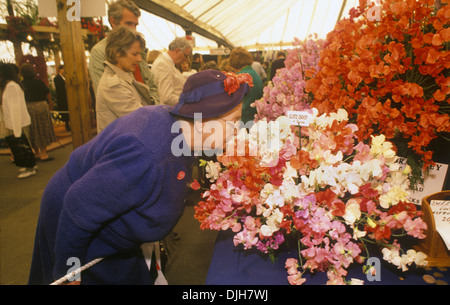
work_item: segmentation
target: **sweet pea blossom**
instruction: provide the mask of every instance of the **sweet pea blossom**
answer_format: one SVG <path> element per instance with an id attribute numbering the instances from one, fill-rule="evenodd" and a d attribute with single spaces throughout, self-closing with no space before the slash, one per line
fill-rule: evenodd
<path id="1" fill-rule="evenodd" d="M 418 265 L 423 265 L 425 257 L 422 253 L 410 252 L 400 255 L 400 245 L 391 237 L 399 234 L 410 235 L 416 238 L 424 238 L 425 224 L 408 201 L 408 171 L 400 168 L 395 162 L 396 156 L 392 154 L 392 145 L 382 136 L 373 137 L 371 144 L 363 144 L 356 139 L 354 126 L 346 121 L 347 115 L 343 109 L 336 113 L 318 115 L 317 109 L 312 109 L 313 119 L 310 125 L 302 128 L 300 134 L 298 128 L 291 128 L 286 117 L 280 118 L 275 121 L 260 120 L 246 133 L 243 151 L 255 150 L 256 154 L 240 156 L 218 156 L 218 163 L 209 163 L 208 175 L 218 177 L 204 194 L 203 200 L 196 209 L 196 217 L 201 223 L 201 229 L 230 230 L 235 233 L 233 240 L 235 246 L 245 250 L 255 249 L 264 253 L 274 253 L 288 237 L 298 242 L 302 266 L 294 259 L 286 261 L 287 276 L 290 284 L 302 284 L 306 279 L 302 277 L 304 272 L 326 272 L 328 277 L 327 284 L 346 284 L 347 268 L 353 263 L 363 263 L 369 253 L 363 253 L 367 240 L 382 240 L 387 246 L 382 252 L 385 259 L 405 271 L 414 261 Z"/>
<path id="2" fill-rule="evenodd" d="M 221 169 L 221 165 L 219 162 L 209 161 L 206 164 L 205 168 L 206 174 L 206 178 L 208 178 L 210 182 L 214 182 L 218 177 Z"/>
<path id="3" fill-rule="evenodd" d="M 358 200 L 351 198 L 353 199 L 348 200 L 346 205 L 345 212 L 345 213 L 343 217 L 345 220 L 347 224 L 352 224 L 356 221 L 360 219 L 361 215 L 360 205 L 358 201 Z"/>

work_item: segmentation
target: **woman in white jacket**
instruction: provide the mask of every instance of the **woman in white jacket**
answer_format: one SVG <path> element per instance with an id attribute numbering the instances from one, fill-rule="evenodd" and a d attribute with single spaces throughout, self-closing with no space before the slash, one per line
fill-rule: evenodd
<path id="1" fill-rule="evenodd" d="M 133 73 L 142 59 L 141 52 L 145 45 L 145 39 L 137 32 L 124 26 L 117 26 L 112 31 L 107 38 L 106 54 L 105 69 L 97 87 L 96 102 L 97 132 L 100 132 L 113 121 L 143 106 L 143 102 L 149 93 L 148 86 L 135 80 Z"/>
<path id="2" fill-rule="evenodd" d="M 17 72 L 17 67 L 13 64 L 2 63 L 0 66 L 0 87 L 2 91 L 2 117 L 0 117 L 6 129 L 5 139 L 9 146 L 14 157 L 14 163 L 21 169 L 18 178 L 25 178 L 36 174 L 36 162 L 24 128 L 31 124 L 31 120 L 26 105 L 24 92 L 19 84 Z"/>

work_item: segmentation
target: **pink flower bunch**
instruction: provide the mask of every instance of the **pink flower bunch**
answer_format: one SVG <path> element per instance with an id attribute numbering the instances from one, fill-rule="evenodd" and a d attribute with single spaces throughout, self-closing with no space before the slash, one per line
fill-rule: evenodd
<path id="1" fill-rule="evenodd" d="M 354 262 L 362 264 L 368 256 L 366 243 L 381 244 L 394 255 L 383 255 L 404 270 L 411 263 L 424 264 L 423 253 L 408 252 L 408 256 L 398 258 L 392 249 L 399 249 L 398 237 L 407 235 L 423 239 L 426 226 L 414 204 L 408 202 L 409 194 L 408 168 L 400 169 L 392 143 L 386 141 L 383 135 L 371 137 L 370 143 L 359 142 L 355 134 L 357 126 L 349 123 L 347 111 L 341 109 L 336 113 L 319 115 L 317 109 L 311 109 L 312 117 L 310 125 L 306 127 L 291 126 L 288 119 L 282 116 L 269 124 L 264 120 L 259 121 L 249 130 L 245 140 L 247 152 L 258 152 L 241 156 L 219 156 L 217 166 L 221 167 L 218 178 L 203 195 L 203 200 L 196 207 L 195 217 L 200 221 L 202 229 L 225 230 L 231 229 L 235 233 L 234 244 L 246 250 L 255 248 L 272 256 L 288 239 L 297 241 L 301 263 L 294 259 L 287 260 L 288 281 L 292 284 L 304 283 L 302 276 L 305 272 L 327 272 L 329 284 L 344 284 L 348 266 Z M 272 132 L 274 125 L 278 126 L 277 133 Z"/>
<path id="2" fill-rule="evenodd" d="M 254 103 L 258 112 L 256 120 L 262 119 L 273 120 L 282 115 L 286 115 L 287 111 L 300 111 L 308 108 L 308 95 L 304 90 L 307 78 L 307 71 L 314 71 L 318 64 L 319 60 L 319 53 L 324 44 L 324 40 L 318 40 L 311 35 L 308 40 L 302 41 L 296 38 L 294 42 L 295 49 L 289 50 L 285 62 L 285 68 L 279 69 L 273 79 L 263 90 L 263 97 Z"/>

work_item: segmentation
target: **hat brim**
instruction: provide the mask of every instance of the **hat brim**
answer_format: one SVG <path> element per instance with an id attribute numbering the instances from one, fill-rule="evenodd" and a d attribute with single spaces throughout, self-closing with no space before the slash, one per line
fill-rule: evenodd
<path id="1" fill-rule="evenodd" d="M 246 84 L 242 84 L 237 91 L 230 95 L 226 92 L 206 97 L 195 103 L 187 103 L 178 108 L 179 107 L 173 107 L 170 111 L 171 114 L 181 117 L 185 118 L 189 118 L 193 119 L 195 114 L 201 114 L 203 118 L 209 118 L 218 117 L 229 112 L 241 103 L 245 95 L 249 89 L 249 86 Z"/>

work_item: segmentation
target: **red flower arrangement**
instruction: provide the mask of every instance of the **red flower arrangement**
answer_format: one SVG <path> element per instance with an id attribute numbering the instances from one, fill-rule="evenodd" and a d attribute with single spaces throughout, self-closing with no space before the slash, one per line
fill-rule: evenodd
<path id="1" fill-rule="evenodd" d="M 86 29 L 95 34 L 98 39 L 103 39 L 106 35 L 107 29 L 108 28 L 104 26 L 102 21 L 101 18 L 82 18 L 81 21 L 81 25 L 83 29 Z"/>
<path id="2" fill-rule="evenodd" d="M 396 144 L 399 155 L 406 156 L 417 177 L 421 175 L 421 170 L 433 164 L 433 153 L 430 149 L 430 143 L 440 136 L 447 138 L 450 131 L 449 103 L 450 85 L 449 69 L 450 65 L 450 29 L 449 25 L 450 7 L 448 0 L 442 0 L 443 6 L 439 9 L 434 7 L 435 0 L 406 0 L 380 1 L 379 7 L 367 6 L 367 1 L 360 0 L 360 6 L 350 12 L 351 18 L 340 21 L 332 32 L 328 34 L 326 47 L 322 51 L 318 69 L 306 83 L 306 91 L 315 96 L 311 106 L 317 108 L 322 113 L 329 113 L 341 108 L 347 109 L 351 121 L 357 124 L 359 129 L 356 133 L 359 139 L 365 140 L 376 134 L 383 134 Z M 381 17 L 374 20 L 369 15 L 369 11 L 378 8 Z"/>
<path id="3" fill-rule="evenodd" d="M 34 37 L 35 31 L 32 26 L 33 22 L 31 18 L 27 16 L 24 17 L 10 16 L 5 17 L 7 24 L 6 35 L 6 39 L 12 41 L 17 41 L 26 42 L 28 36 Z"/>

